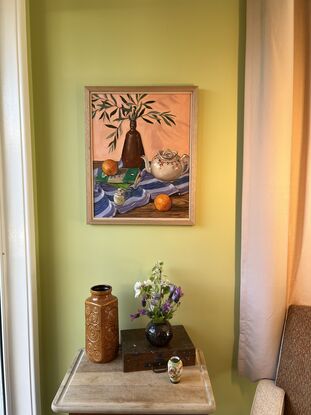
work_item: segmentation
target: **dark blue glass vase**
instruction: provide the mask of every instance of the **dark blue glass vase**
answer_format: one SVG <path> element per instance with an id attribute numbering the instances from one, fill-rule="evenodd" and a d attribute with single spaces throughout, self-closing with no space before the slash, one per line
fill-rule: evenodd
<path id="1" fill-rule="evenodd" d="M 162 347 L 168 344 L 172 338 L 173 336 L 173 332 L 171 324 L 167 321 L 162 322 L 158 323 L 154 322 L 151 320 L 146 327 L 145 332 L 146 337 L 149 342 L 153 345 L 158 347 Z"/>

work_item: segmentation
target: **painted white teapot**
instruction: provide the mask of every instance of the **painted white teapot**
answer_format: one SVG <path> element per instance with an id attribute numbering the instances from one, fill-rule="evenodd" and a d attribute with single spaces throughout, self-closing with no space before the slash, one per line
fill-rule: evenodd
<path id="1" fill-rule="evenodd" d="M 173 181 L 177 179 L 184 174 L 189 170 L 190 158 L 189 156 L 185 154 L 180 157 L 177 151 L 167 150 L 160 150 L 150 163 L 145 155 L 141 157 L 145 162 L 145 168 L 149 174 L 150 173 L 156 178 L 162 181 Z"/>

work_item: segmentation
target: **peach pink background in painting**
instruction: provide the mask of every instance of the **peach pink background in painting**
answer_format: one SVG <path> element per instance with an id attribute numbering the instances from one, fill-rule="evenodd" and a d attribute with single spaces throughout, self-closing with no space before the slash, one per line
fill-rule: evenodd
<path id="1" fill-rule="evenodd" d="M 160 112 L 169 111 L 175 115 L 176 126 L 169 127 L 162 121 L 161 126 L 156 122 L 152 125 L 139 118 L 137 121 L 137 130 L 141 135 L 146 155 L 150 160 L 160 150 L 168 148 L 172 150 L 176 150 L 180 155 L 185 154 L 189 154 L 190 144 L 190 112 L 191 98 L 190 93 L 158 93 L 156 94 L 150 94 L 144 99 L 157 101 L 152 105 L 152 109 Z M 120 160 L 126 133 L 129 129 L 129 121 L 124 121 L 122 127 L 123 131 L 122 136 L 118 139 L 116 150 L 109 154 L 108 146 L 110 139 L 106 140 L 105 137 L 109 135 L 112 130 L 104 125 L 103 121 L 98 119 L 98 114 L 92 121 L 93 156 L 95 161 L 100 161 L 108 159 Z M 117 100 L 119 105 L 120 99 L 119 94 L 113 94 Z"/>

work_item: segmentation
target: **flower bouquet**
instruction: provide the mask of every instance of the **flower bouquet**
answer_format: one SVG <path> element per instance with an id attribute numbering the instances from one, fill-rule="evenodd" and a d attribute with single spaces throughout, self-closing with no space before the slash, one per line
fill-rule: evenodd
<path id="1" fill-rule="evenodd" d="M 146 316 L 151 319 L 146 328 L 146 336 L 150 343 L 157 346 L 163 346 L 169 343 L 173 335 L 171 326 L 169 322 L 173 315 L 180 305 L 180 300 L 183 295 L 182 289 L 169 281 L 163 273 L 163 262 L 158 261 L 152 269 L 152 272 L 149 278 L 143 282 L 137 281 L 134 286 L 135 298 L 141 297 L 141 308 L 138 309 L 136 313 L 130 315 L 131 319 L 133 320 L 142 316 Z"/>

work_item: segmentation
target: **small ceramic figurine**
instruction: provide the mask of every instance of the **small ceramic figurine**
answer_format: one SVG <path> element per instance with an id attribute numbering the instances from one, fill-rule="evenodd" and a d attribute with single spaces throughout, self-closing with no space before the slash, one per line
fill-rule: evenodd
<path id="1" fill-rule="evenodd" d="M 173 181 L 177 179 L 184 174 L 189 170 L 189 166 L 190 160 L 189 156 L 185 154 L 180 157 L 177 152 L 168 149 L 166 150 L 162 150 L 157 153 L 150 163 L 146 156 L 141 157 L 145 162 L 145 168 L 147 172 L 152 174 L 156 178 L 162 181 Z"/>
<path id="2" fill-rule="evenodd" d="M 174 356 L 170 358 L 168 362 L 168 373 L 170 381 L 175 384 L 180 382 L 182 370 L 183 370 L 183 364 L 181 359 L 177 356 Z"/>
<path id="3" fill-rule="evenodd" d="M 125 201 L 125 190 L 119 187 L 114 195 L 114 201 L 116 205 L 123 205 Z"/>

